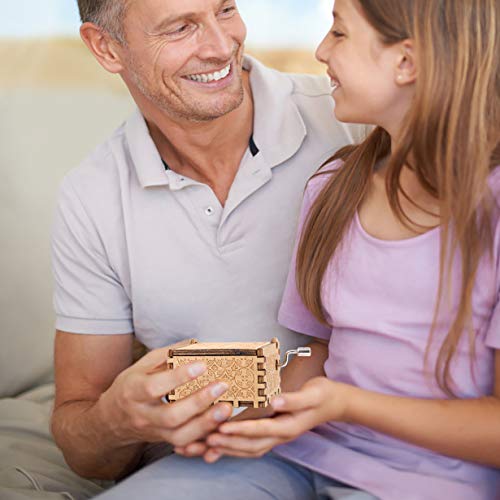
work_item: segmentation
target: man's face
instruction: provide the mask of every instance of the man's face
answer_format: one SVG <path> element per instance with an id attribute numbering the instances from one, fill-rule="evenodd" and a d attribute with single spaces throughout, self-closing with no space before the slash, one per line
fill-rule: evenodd
<path id="1" fill-rule="evenodd" d="M 131 90 L 138 92 L 155 106 L 172 117 L 196 121 L 209 121 L 235 110 L 243 102 L 242 62 L 246 28 L 237 10 L 236 0 L 131 0 L 124 23 L 127 44 L 121 49 L 125 69 L 121 74 Z"/>

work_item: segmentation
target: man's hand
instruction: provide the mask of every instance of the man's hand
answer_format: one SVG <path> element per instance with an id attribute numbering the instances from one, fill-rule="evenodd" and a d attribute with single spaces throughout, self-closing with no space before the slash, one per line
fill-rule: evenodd
<path id="1" fill-rule="evenodd" d="M 103 421 L 107 422 L 110 431 L 123 446 L 140 442 L 167 442 L 176 446 L 183 446 L 203 438 L 231 415 L 232 407 L 224 402 L 211 407 L 212 403 L 228 389 L 226 383 L 214 383 L 179 401 L 165 404 L 160 400 L 165 394 L 204 373 L 208 367 L 201 363 L 194 363 L 180 367 L 174 370 L 166 370 L 166 358 L 169 347 L 153 350 L 136 363 L 119 374 L 111 386 L 100 396 L 99 405 Z"/>

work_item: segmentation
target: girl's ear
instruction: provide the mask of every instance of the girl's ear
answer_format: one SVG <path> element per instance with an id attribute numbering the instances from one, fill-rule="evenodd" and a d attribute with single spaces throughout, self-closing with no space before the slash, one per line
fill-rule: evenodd
<path id="1" fill-rule="evenodd" d="M 418 71 L 413 42 L 410 40 L 406 40 L 401 43 L 397 58 L 397 63 L 395 71 L 395 78 L 396 84 L 401 86 L 405 85 L 412 84 L 416 81 Z"/>
<path id="2" fill-rule="evenodd" d="M 120 73 L 123 69 L 118 42 L 113 39 L 109 34 L 94 24 L 86 21 L 80 28 L 80 34 L 82 39 L 102 67 L 111 73 Z"/>

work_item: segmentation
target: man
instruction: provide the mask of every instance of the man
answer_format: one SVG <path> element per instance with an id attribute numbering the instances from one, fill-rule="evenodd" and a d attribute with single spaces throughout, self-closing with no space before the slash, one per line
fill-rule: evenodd
<path id="1" fill-rule="evenodd" d="M 211 405 L 227 388 L 216 383 L 181 401 L 165 405 L 160 397 L 203 372 L 204 365 L 194 365 L 169 372 L 165 371 L 166 346 L 190 337 L 205 341 L 246 341 L 279 338 L 284 349 L 305 343 L 304 338 L 277 325 L 276 317 L 293 245 L 301 195 L 308 177 L 338 148 L 354 140 L 348 128 L 334 121 L 328 80 L 280 74 L 243 55 L 246 30 L 234 0 L 78 0 L 82 20 L 81 37 L 105 70 L 122 76 L 139 110 L 84 162 L 67 176 L 62 184 L 53 235 L 53 249 L 57 327 L 55 354 L 57 392 L 51 431 L 71 468 L 86 478 L 117 479 L 137 468 L 150 443 L 167 443 L 181 447 L 200 440 L 232 414 L 228 404 Z M 134 336 L 152 351 L 133 365 L 132 348 Z"/>

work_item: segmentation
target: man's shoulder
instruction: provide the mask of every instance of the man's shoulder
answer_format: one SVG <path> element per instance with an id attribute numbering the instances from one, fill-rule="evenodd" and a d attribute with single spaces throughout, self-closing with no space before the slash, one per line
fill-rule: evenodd
<path id="1" fill-rule="evenodd" d="M 121 124 L 109 137 L 96 147 L 78 164 L 69 170 L 64 177 L 61 183 L 60 190 L 63 192 L 69 189 L 73 191 L 80 197 L 89 201 L 102 195 L 109 195 L 111 191 L 119 186 L 120 166 L 118 155 L 125 154 L 126 144 L 124 128 L 124 124 Z"/>
<path id="2" fill-rule="evenodd" d="M 110 136 L 91 150 L 83 160 L 68 172 L 67 176 L 76 178 L 88 176 L 105 176 L 115 170 L 118 163 L 117 154 L 122 152 L 126 149 L 125 124 L 121 124 Z"/>
<path id="3" fill-rule="evenodd" d="M 294 95 L 313 98 L 324 98 L 332 101 L 331 93 L 332 91 L 328 78 L 324 76 L 308 74 L 292 74 L 290 73 L 286 75 L 291 79 L 293 86 L 292 94 Z"/>
<path id="4" fill-rule="evenodd" d="M 303 73 L 290 73 L 284 72 L 274 69 L 267 68 L 268 71 L 272 71 L 274 73 L 276 80 L 287 81 L 291 88 L 291 95 L 296 97 L 313 98 L 317 98 L 324 99 L 333 104 L 332 92 L 329 80 L 327 76 Z"/>
<path id="5" fill-rule="evenodd" d="M 325 76 L 305 74 L 283 74 L 291 80 L 293 85 L 292 98 L 298 107 L 303 117 L 312 129 L 314 133 L 328 137 L 335 144 L 335 150 L 348 143 L 358 143 L 363 141 L 369 133 L 371 128 L 365 125 L 340 122 L 335 116 L 335 104 L 329 79 Z M 339 134 L 346 138 L 342 144 L 338 143 Z"/>
<path id="6" fill-rule="evenodd" d="M 261 61 L 248 55 L 245 60 L 248 69 L 255 71 L 259 75 L 261 84 L 273 88 L 280 89 L 284 89 L 287 94 L 291 88 L 291 94 L 307 97 L 323 97 L 332 100 L 329 80 L 326 76 L 303 73 L 294 73 L 284 72 L 266 65 Z"/>

